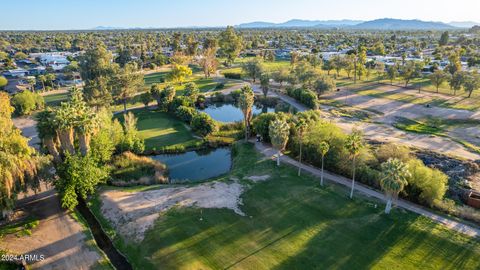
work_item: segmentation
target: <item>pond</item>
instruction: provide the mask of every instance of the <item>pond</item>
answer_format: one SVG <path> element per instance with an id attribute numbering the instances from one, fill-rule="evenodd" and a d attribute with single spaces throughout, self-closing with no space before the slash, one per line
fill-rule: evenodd
<path id="1" fill-rule="evenodd" d="M 213 150 L 192 151 L 180 154 L 165 154 L 152 156 L 151 158 L 162 162 L 166 164 L 169 172 L 169 177 L 171 182 L 175 183 L 189 181 L 187 182 L 192 182 L 204 180 L 218 176 L 227 173 L 231 168 L 232 161 L 231 158 L 231 150 L 228 148 L 218 148 Z"/>
<path id="2" fill-rule="evenodd" d="M 210 115 L 213 119 L 217 121 L 226 123 L 230 122 L 243 121 L 243 114 L 240 108 L 232 104 L 224 103 L 215 103 L 210 105 L 204 109 L 199 109 L 199 111 L 204 112 Z M 275 112 L 275 107 L 264 106 L 255 104 L 253 107 L 253 114 L 256 115 L 267 112 Z"/>

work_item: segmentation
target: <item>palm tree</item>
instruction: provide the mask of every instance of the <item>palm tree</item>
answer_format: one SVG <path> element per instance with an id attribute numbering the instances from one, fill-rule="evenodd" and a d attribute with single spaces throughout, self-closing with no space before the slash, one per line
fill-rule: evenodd
<path id="1" fill-rule="evenodd" d="M 39 137 L 42 141 L 44 145 L 47 149 L 49 153 L 53 156 L 54 162 L 58 163 L 62 161 L 56 144 L 58 137 L 56 130 L 55 114 L 51 109 L 47 109 L 42 112 L 36 115 L 37 125 L 37 129 Z"/>
<path id="2" fill-rule="evenodd" d="M 254 102 L 254 93 L 251 87 L 247 85 L 247 86 L 242 87 L 241 91 L 242 91 L 239 98 L 238 103 L 239 106 L 242 111 L 244 117 L 245 131 L 245 141 L 248 141 L 249 133 L 250 129 L 250 125 L 252 117 L 252 109 Z"/>
<path id="3" fill-rule="evenodd" d="M 82 91 L 74 86 L 71 91 L 71 96 L 70 103 L 72 108 L 75 113 L 74 120 L 74 130 L 78 138 L 80 151 L 83 156 L 87 155 L 89 149 L 90 143 L 90 139 L 91 135 L 97 127 L 98 122 L 96 115 L 93 111 L 87 104 L 84 100 Z"/>
<path id="4" fill-rule="evenodd" d="M 262 73 L 260 77 L 260 86 L 264 95 L 265 99 L 266 98 L 268 94 L 270 81 L 270 76 L 266 73 Z"/>
<path id="5" fill-rule="evenodd" d="M 324 158 L 327 153 L 329 150 L 329 145 L 327 142 L 323 141 L 318 145 L 318 149 L 321 154 L 321 179 L 320 183 L 322 187 L 323 186 L 323 182 L 324 166 Z"/>
<path id="6" fill-rule="evenodd" d="M 277 119 L 270 123 L 269 128 L 269 135 L 271 139 L 272 144 L 277 150 L 277 166 L 281 165 L 280 164 L 280 158 L 281 152 L 285 147 L 288 141 L 289 134 L 290 132 L 290 128 L 288 124 L 285 120 L 279 119 Z"/>
<path id="7" fill-rule="evenodd" d="M 296 120 L 295 127 L 298 135 L 299 141 L 299 160 L 300 166 L 302 162 L 302 149 L 304 136 L 306 131 L 308 127 L 308 122 L 304 119 L 306 118 L 297 118 Z M 300 167 L 299 165 L 298 172 L 298 176 L 300 176 L 301 172 L 301 165 Z"/>
<path id="8" fill-rule="evenodd" d="M 42 91 L 45 91 L 45 83 L 47 80 L 45 75 L 40 75 L 39 74 L 38 79 L 42 84 Z"/>
<path id="9" fill-rule="evenodd" d="M 381 168 L 383 176 L 380 183 L 382 188 L 385 191 L 387 202 L 385 210 L 386 215 L 390 213 L 392 202 L 392 198 L 397 197 L 399 193 L 403 190 L 404 186 L 408 184 L 407 179 L 410 175 L 410 173 L 408 169 L 408 165 L 399 160 L 395 158 L 389 158 L 387 161 L 381 164 Z"/>
<path id="10" fill-rule="evenodd" d="M 345 147 L 349 153 L 352 160 L 352 183 L 350 195 L 350 198 L 353 198 L 353 193 L 355 185 L 355 180 L 356 158 L 360 153 L 360 152 L 363 147 L 363 140 L 361 132 L 358 131 L 354 129 L 350 135 L 347 138 L 345 142 Z"/>

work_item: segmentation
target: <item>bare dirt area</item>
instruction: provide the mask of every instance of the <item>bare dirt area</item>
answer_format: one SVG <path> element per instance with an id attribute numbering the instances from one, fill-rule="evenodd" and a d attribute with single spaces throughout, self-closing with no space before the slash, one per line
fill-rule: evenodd
<path id="1" fill-rule="evenodd" d="M 348 132 L 355 128 L 361 130 L 367 139 L 383 142 L 401 143 L 411 147 L 430 150 L 453 157 L 470 160 L 480 160 L 480 154 L 474 153 L 469 151 L 462 145 L 448 138 L 444 137 L 411 133 L 402 131 L 387 125 L 373 124 L 357 121 L 351 121 L 339 120 L 338 117 L 335 121 L 336 124 L 345 131 Z"/>
<path id="2" fill-rule="evenodd" d="M 383 113 L 383 115 L 377 117 L 373 120 L 390 124 L 395 123 L 397 117 L 402 117 L 412 119 L 430 117 L 434 117 L 444 119 L 455 119 L 457 120 L 472 119 L 480 120 L 480 112 L 474 111 L 454 109 L 432 106 L 428 107 L 423 105 L 407 103 L 383 98 L 361 95 L 349 90 L 342 90 L 342 91 L 330 93 L 323 96 L 322 97 L 344 103 L 350 106 L 354 106 L 363 109 L 372 109 Z M 410 90 L 395 86 L 385 85 L 373 85 L 365 88 L 365 90 L 375 90 L 384 92 L 399 93 L 407 93 L 410 95 L 418 95 L 419 98 L 434 95 L 430 93 L 426 94 L 421 94 L 415 93 L 415 90 Z"/>
<path id="3" fill-rule="evenodd" d="M 241 216 L 245 215 L 239 207 L 242 203 L 240 196 L 244 190 L 244 186 L 234 179 L 233 182 L 226 183 L 217 181 L 191 186 L 170 187 L 154 190 L 139 192 L 131 192 L 115 190 L 109 190 L 101 193 L 102 206 L 101 209 L 103 216 L 109 220 L 119 233 L 126 237 L 135 241 L 141 241 L 146 231 L 153 226 L 155 220 L 164 212 L 174 207 L 189 207 L 194 206 L 202 208 L 225 208 L 230 209 Z"/>
<path id="4" fill-rule="evenodd" d="M 22 131 L 22 135 L 27 138 L 31 140 L 29 140 L 29 145 L 37 149 L 39 149 L 40 140 L 38 136 L 38 131 L 37 133 L 36 126 L 37 122 L 33 119 L 30 117 L 17 117 L 19 118 L 14 118 L 12 119 L 15 126 Z"/>
<path id="5" fill-rule="evenodd" d="M 32 235 L 19 237 L 12 235 L 5 236 L 0 242 L 0 249 L 4 249 L 16 254 L 33 254 L 44 255 L 45 260 L 36 262 L 31 265 L 33 269 L 89 269 L 102 259 L 98 251 L 88 246 L 83 226 L 73 219 L 70 214 L 61 208 L 59 199 L 54 189 L 49 189 L 37 194 L 21 199 L 18 203 L 18 211 L 22 211 L 30 215 L 34 215 L 39 221 L 39 225 L 32 230 Z"/>

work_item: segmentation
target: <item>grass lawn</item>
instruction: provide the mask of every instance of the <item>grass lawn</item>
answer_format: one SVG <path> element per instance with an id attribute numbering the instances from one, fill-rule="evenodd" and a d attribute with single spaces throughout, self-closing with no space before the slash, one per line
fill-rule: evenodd
<path id="1" fill-rule="evenodd" d="M 148 74 L 144 76 L 145 85 L 149 86 L 150 85 L 156 83 L 163 83 L 169 71 L 160 71 L 162 72 L 157 72 Z"/>
<path id="2" fill-rule="evenodd" d="M 284 165 L 276 167 L 273 161 L 261 158 L 251 144 L 235 147 L 232 173 L 219 179 L 227 180 L 233 176 L 240 178 L 252 175 L 271 175 L 270 180 L 257 183 L 241 180 L 248 188 L 242 196 L 243 204 L 241 208 L 246 216 L 237 215 L 233 211 L 224 209 L 203 209 L 202 215 L 197 208 L 179 208 L 168 211 L 160 217 L 141 243 L 122 241 L 120 247 L 126 253 L 136 269 L 238 269 L 480 269 L 480 242 L 449 230 L 419 215 L 396 209 L 389 215 L 383 215 L 383 204 L 363 198 L 357 192 L 355 200 L 347 199 L 348 189 L 327 183 L 327 187 L 319 187 L 318 179 L 305 175 L 298 177 L 296 169 Z M 99 215 L 97 204 L 95 213 Z"/>
<path id="3" fill-rule="evenodd" d="M 45 101 L 45 104 L 48 106 L 57 106 L 62 102 L 67 100 L 68 98 L 68 93 L 56 93 L 58 94 L 47 95 L 43 96 Z"/>
<path id="4" fill-rule="evenodd" d="M 182 122 L 174 117 L 164 112 L 160 112 L 143 109 L 134 109 L 132 111 L 138 119 L 137 126 L 141 136 L 145 141 L 146 150 L 152 150 L 156 149 L 158 150 L 164 147 L 174 147 L 183 146 L 185 147 L 192 146 L 201 141 L 200 139 L 195 138 L 192 134 Z M 123 116 L 119 116 L 120 120 L 122 120 Z"/>

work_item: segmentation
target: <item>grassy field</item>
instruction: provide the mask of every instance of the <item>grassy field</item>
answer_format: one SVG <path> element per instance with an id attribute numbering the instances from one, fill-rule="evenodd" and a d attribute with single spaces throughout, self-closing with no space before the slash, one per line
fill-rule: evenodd
<path id="1" fill-rule="evenodd" d="M 61 102 L 66 101 L 68 97 L 68 93 L 56 93 L 58 94 L 47 95 L 43 96 L 45 101 L 45 104 L 48 106 L 58 106 Z"/>
<path id="2" fill-rule="evenodd" d="M 166 113 L 143 109 L 136 109 L 132 111 L 138 119 L 137 126 L 141 136 L 145 141 L 146 150 L 158 150 L 164 147 L 172 147 L 181 146 L 188 147 L 200 142 L 201 140 L 194 137 L 192 134 L 182 122 L 174 117 Z M 118 117 L 121 119 L 124 117 L 120 116 Z"/>
<path id="3" fill-rule="evenodd" d="M 480 242 L 449 230 L 421 216 L 396 209 L 389 215 L 383 215 L 383 204 L 363 198 L 356 194 L 356 199 L 348 200 L 346 189 L 327 183 L 327 187 L 320 187 L 317 179 L 305 175 L 298 177 L 295 169 L 287 166 L 276 167 L 272 161 L 260 158 L 251 144 L 236 147 L 232 173 L 219 179 L 227 180 L 233 176 L 240 178 L 251 175 L 271 175 L 270 180 L 258 183 L 240 180 L 250 188 L 242 195 L 243 203 L 242 210 L 247 216 L 240 216 L 227 209 L 203 209 L 202 215 L 197 208 L 178 208 L 163 214 L 146 234 L 145 239 L 140 243 L 121 242 L 121 249 L 126 252 L 136 269 L 156 269 L 160 267 L 167 269 L 338 269 L 479 269 Z M 99 215 L 97 203 L 95 213 Z"/>

